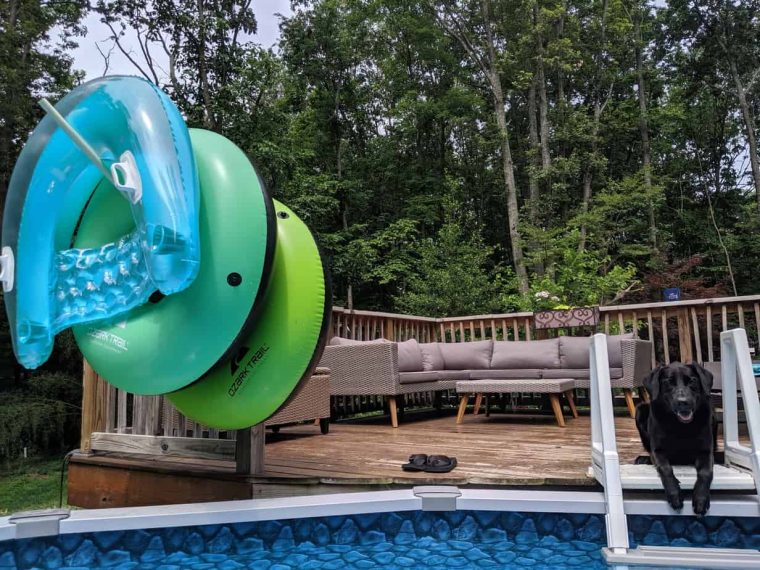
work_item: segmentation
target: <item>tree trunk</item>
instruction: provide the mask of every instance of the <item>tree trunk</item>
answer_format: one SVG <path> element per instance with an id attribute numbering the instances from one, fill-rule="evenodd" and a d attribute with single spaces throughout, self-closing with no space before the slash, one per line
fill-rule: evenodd
<path id="1" fill-rule="evenodd" d="M 592 191 L 593 173 L 591 164 L 589 163 L 584 167 L 583 186 L 583 193 L 581 207 L 581 211 L 584 215 L 588 213 L 589 206 L 592 195 Z M 578 248 L 578 251 L 584 251 L 585 249 L 587 237 L 587 227 L 585 222 L 583 222 L 580 229 L 580 236 Z"/>
<path id="2" fill-rule="evenodd" d="M 588 212 L 590 203 L 592 196 L 593 170 L 594 166 L 591 158 L 595 157 L 597 150 L 597 139 L 600 126 L 600 121 L 603 109 L 601 102 L 597 93 L 594 104 L 594 119 L 592 131 L 592 144 L 589 158 L 584 169 L 583 188 L 583 193 L 581 207 L 581 211 L 584 215 Z M 587 228 L 585 222 L 582 222 L 580 230 L 580 235 L 578 251 L 585 250 L 587 234 Z"/>
<path id="3" fill-rule="evenodd" d="M 536 80 L 539 98 L 539 114 L 540 132 L 542 173 L 545 180 L 547 180 L 551 166 L 550 147 L 550 126 L 548 114 L 548 99 L 547 95 L 543 56 L 544 51 L 543 38 L 540 29 L 540 16 L 537 4 L 534 4 L 533 8 L 534 18 L 534 24 L 536 31 L 536 46 L 537 50 L 536 71 Z"/>
<path id="4" fill-rule="evenodd" d="M 198 0 L 197 4 L 200 24 L 199 35 L 199 40 L 200 44 L 199 51 L 199 79 L 203 105 L 204 126 L 210 130 L 215 130 L 216 126 L 212 109 L 212 104 L 209 84 L 205 50 L 206 38 L 205 34 L 206 29 L 204 0 Z"/>
<path id="5" fill-rule="evenodd" d="M 645 189 L 648 199 L 649 235 L 651 245 L 654 252 L 658 251 L 656 222 L 652 189 L 651 145 L 649 136 L 647 103 L 646 98 L 646 89 L 643 65 L 641 23 L 642 15 L 638 14 L 634 19 L 636 50 L 637 83 L 640 114 L 639 121 L 640 134 L 642 145 L 642 159 Z"/>
<path id="6" fill-rule="evenodd" d="M 746 96 L 746 92 L 742 83 L 735 61 L 726 49 L 726 55 L 729 61 L 730 71 L 736 87 L 739 102 L 744 122 L 747 140 L 749 147 L 749 156 L 756 194 L 758 209 L 760 212 L 760 165 L 758 161 L 758 152 L 754 121 L 750 109 Z"/>
<path id="7" fill-rule="evenodd" d="M 593 117 L 592 137 L 590 153 L 587 163 L 584 169 L 583 191 L 581 210 L 584 215 L 588 211 L 592 195 L 593 171 L 593 160 L 597 152 L 597 140 L 603 108 L 600 91 L 601 89 L 599 71 L 601 64 L 599 60 L 600 53 L 598 53 L 595 59 L 597 59 L 597 68 L 594 74 L 594 80 L 592 85 L 594 106 Z M 601 44 L 603 50 L 606 42 L 606 19 L 608 4 L 608 0 L 604 0 L 602 7 Z M 580 235 L 578 251 L 583 251 L 586 245 L 587 229 L 585 222 L 582 222 L 580 230 Z"/>
<path id="8" fill-rule="evenodd" d="M 558 66 L 557 75 L 557 104 L 560 116 L 563 120 L 566 101 L 565 92 L 565 76 L 561 66 Z M 557 25 L 557 38 L 561 41 L 564 37 L 564 29 L 565 19 L 567 12 L 567 1 L 564 1 L 562 7 L 562 11 L 559 17 Z"/>
<path id="9" fill-rule="evenodd" d="M 537 118 L 536 87 L 536 81 L 534 76 L 529 89 L 528 98 L 529 132 L 530 156 L 531 168 L 529 174 L 529 184 L 530 198 L 529 211 L 532 223 L 537 222 L 538 213 L 539 187 L 537 175 L 540 165 L 538 157 L 539 149 L 539 142 Z"/>
<path id="10" fill-rule="evenodd" d="M 491 88 L 499 134 L 502 158 L 503 174 L 505 184 L 509 232 L 513 262 L 517 279 L 518 289 L 522 295 L 527 295 L 529 291 L 529 282 L 522 248 L 521 237 L 519 231 L 519 212 L 513 162 L 512 158 L 506 119 L 505 100 L 497 66 L 495 49 L 491 27 L 491 21 L 490 0 L 482 0 L 481 9 L 485 25 L 487 40 L 488 62 L 489 69 L 487 78 Z"/>
<path id="11" fill-rule="evenodd" d="M 519 211 L 517 199 L 517 192 L 514 174 L 514 168 L 509 140 L 503 94 L 500 88 L 494 90 L 494 105 L 499 133 L 501 148 L 503 168 L 503 174 L 505 183 L 509 231 L 513 261 L 517 278 L 519 292 L 525 296 L 529 291 L 529 283 L 523 255 L 522 245 L 519 230 Z M 495 79 L 498 81 L 498 74 Z"/>

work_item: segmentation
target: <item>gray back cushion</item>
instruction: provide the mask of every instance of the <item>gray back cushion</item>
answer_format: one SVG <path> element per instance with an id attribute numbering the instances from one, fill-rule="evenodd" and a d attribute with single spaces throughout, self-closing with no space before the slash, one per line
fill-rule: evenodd
<path id="1" fill-rule="evenodd" d="M 421 353 L 418 342 L 414 339 L 408 339 L 410 340 L 398 343 L 398 362 L 399 372 L 414 372 L 423 371 L 423 362 Z"/>
<path id="2" fill-rule="evenodd" d="M 533 341 L 494 341 L 494 348 L 490 368 L 495 369 L 515 369 L 522 368 L 531 369 L 560 368 L 559 349 L 559 338 Z"/>
<path id="3" fill-rule="evenodd" d="M 559 338 L 560 344 L 560 356 L 562 368 L 575 369 L 585 369 L 589 368 L 589 353 L 590 337 L 574 337 L 564 336 Z M 610 368 L 622 368 L 622 359 L 621 340 L 634 338 L 633 332 L 621 335 L 607 336 L 607 345 L 609 364 Z"/>
<path id="4" fill-rule="evenodd" d="M 481 341 L 453 343 L 440 343 L 440 349 L 443 356 L 444 364 L 446 370 L 462 370 L 485 369 L 489 368 L 493 346 L 493 341 L 489 340 Z"/>
<path id="5" fill-rule="evenodd" d="M 420 343 L 419 346 L 422 356 L 423 370 L 428 371 L 439 371 L 445 369 L 444 359 L 438 343 Z"/>
<path id="6" fill-rule="evenodd" d="M 560 353 L 561 367 L 567 369 L 589 369 L 589 353 L 590 337 L 579 337 L 563 336 L 559 338 L 560 346 Z"/>
<path id="7" fill-rule="evenodd" d="M 388 339 L 380 338 L 370 341 L 364 341 L 344 338 L 336 336 L 331 339 L 329 344 L 335 346 L 358 345 L 368 344 L 370 343 L 374 344 L 381 343 L 389 343 Z"/>

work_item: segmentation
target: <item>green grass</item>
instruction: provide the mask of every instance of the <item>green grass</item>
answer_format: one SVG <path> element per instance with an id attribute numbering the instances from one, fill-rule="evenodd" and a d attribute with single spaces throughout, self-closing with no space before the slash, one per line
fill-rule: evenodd
<path id="1" fill-rule="evenodd" d="M 0 515 L 5 515 L 20 511 L 57 507 L 59 503 L 60 481 L 60 470 L 64 456 L 59 457 L 32 459 L 17 459 L 12 466 L 0 468 Z M 66 506 L 66 479 L 64 479 L 64 506 Z"/>

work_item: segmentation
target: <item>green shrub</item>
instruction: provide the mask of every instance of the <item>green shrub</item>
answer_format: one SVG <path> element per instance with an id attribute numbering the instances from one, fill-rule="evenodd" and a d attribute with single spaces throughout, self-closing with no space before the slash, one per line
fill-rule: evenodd
<path id="1" fill-rule="evenodd" d="M 21 385 L 0 393 L 3 403 L 0 407 L 0 462 L 5 463 L 22 455 L 25 447 L 30 455 L 38 455 L 61 452 L 76 445 L 79 433 L 79 426 L 81 414 L 81 382 L 75 377 L 63 373 L 39 372 Z"/>

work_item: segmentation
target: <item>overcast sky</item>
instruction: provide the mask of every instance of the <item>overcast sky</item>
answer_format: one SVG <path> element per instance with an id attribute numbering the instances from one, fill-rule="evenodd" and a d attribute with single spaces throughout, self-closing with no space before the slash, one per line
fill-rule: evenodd
<path id="1" fill-rule="evenodd" d="M 97 15 L 92 14 L 84 21 L 88 31 L 86 38 L 79 38 L 79 46 L 74 52 L 75 68 L 85 71 L 87 80 L 102 76 L 104 71 L 104 61 L 96 46 L 97 42 L 105 53 L 109 50 L 110 44 L 107 39 L 110 35 L 109 29 L 100 22 Z M 274 46 L 279 38 L 279 23 L 281 18 L 277 15 L 287 16 L 291 14 L 290 0 L 253 0 L 253 7 L 258 26 L 257 34 L 253 37 L 254 41 L 266 48 Z M 114 49 L 110 59 L 109 74 L 135 74 L 139 73 L 123 54 Z M 139 49 L 133 40 L 133 36 L 127 36 L 125 43 L 132 49 Z"/>

